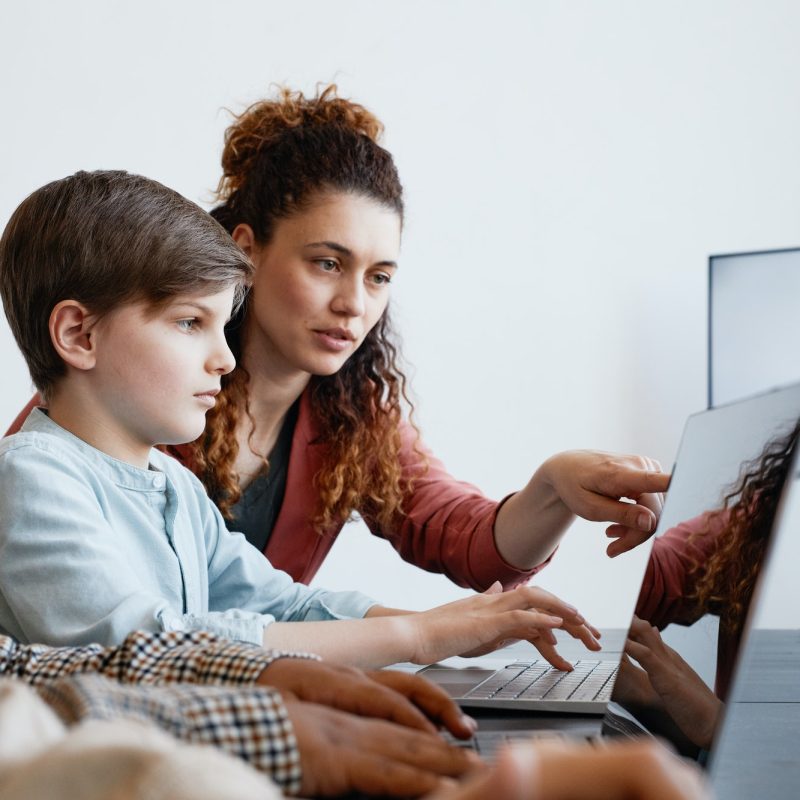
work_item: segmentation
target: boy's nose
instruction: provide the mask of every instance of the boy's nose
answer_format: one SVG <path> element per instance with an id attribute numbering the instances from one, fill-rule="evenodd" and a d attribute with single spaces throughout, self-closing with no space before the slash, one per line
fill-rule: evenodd
<path id="1" fill-rule="evenodd" d="M 235 357 L 230 349 L 224 339 L 217 349 L 210 360 L 210 371 L 222 375 L 229 373 L 233 370 L 236 364 Z"/>

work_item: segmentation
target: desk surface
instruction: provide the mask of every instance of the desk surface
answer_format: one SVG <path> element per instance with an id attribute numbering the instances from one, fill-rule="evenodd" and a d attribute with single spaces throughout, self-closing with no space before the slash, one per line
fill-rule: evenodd
<path id="1" fill-rule="evenodd" d="M 800 748 L 797 743 L 800 732 L 800 631 L 782 631 L 760 630 L 754 632 L 748 645 L 735 695 L 729 706 L 723 737 L 718 745 L 716 760 L 711 766 L 712 782 L 719 800 L 750 800 L 760 798 L 795 800 L 800 794 Z"/>

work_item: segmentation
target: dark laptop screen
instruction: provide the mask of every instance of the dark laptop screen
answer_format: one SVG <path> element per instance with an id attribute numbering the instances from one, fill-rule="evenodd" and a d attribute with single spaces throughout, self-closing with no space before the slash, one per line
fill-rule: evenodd
<path id="1" fill-rule="evenodd" d="M 623 659 L 604 724 L 604 732 L 628 731 L 637 725 L 670 741 L 681 753 L 702 758 L 710 752 L 734 675 L 753 589 L 770 537 L 781 489 L 789 469 L 800 411 L 800 385 L 794 385 L 689 417 L 683 436 L 666 503 L 652 549 L 629 635 L 628 657 Z"/>

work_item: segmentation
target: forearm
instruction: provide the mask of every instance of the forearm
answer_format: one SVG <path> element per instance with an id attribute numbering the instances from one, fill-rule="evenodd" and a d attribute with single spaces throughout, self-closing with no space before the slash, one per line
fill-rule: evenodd
<path id="1" fill-rule="evenodd" d="M 175 682 L 216 685 L 252 685 L 276 659 L 284 657 L 304 657 L 300 654 L 264 651 L 261 647 L 222 640 L 207 632 L 177 633 L 153 633 L 137 631 L 130 634 L 119 647 L 103 647 L 99 645 L 54 648 L 41 645 L 22 645 L 4 636 L 0 648 L 0 669 L 3 675 L 20 679 L 32 685 L 41 685 L 66 676 L 90 673 L 100 675 L 128 684 L 159 684 Z"/>
<path id="2" fill-rule="evenodd" d="M 378 611 L 363 619 L 291 623 L 275 622 L 264 630 L 263 644 L 265 648 L 284 650 L 300 650 L 313 653 L 329 661 L 364 668 L 377 668 L 400 662 L 413 661 L 418 648 L 414 626 L 411 622 L 412 615 L 392 609 L 380 609 L 388 613 L 384 615 Z"/>
<path id="3" fill-rule="evenodd" d="M 562 501 L 550 481 L 547 461 L 536 472 L 524 488 L 506 500 L 497 513 L 494 529 L 495 542 L 499 553 L 507 562 L 521 570 L 531 569 L 541 564 L 553 553 L 563 535 L 576 517 Z"/>

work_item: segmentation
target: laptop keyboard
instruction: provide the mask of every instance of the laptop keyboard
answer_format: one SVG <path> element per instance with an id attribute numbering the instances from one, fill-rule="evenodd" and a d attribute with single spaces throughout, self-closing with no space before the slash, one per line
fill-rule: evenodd
<path id="1" fill-rule="evenodd" d="M 576 660 L 573 672 L 558 671 L 543 659 L 532 662 L 518 662 L 500 670 L 464 696 L 473 699 L 535 699 L 585 701 L 608 701 L 610 697 L 618 664 L 614 662 L 594 660 Z"/>

